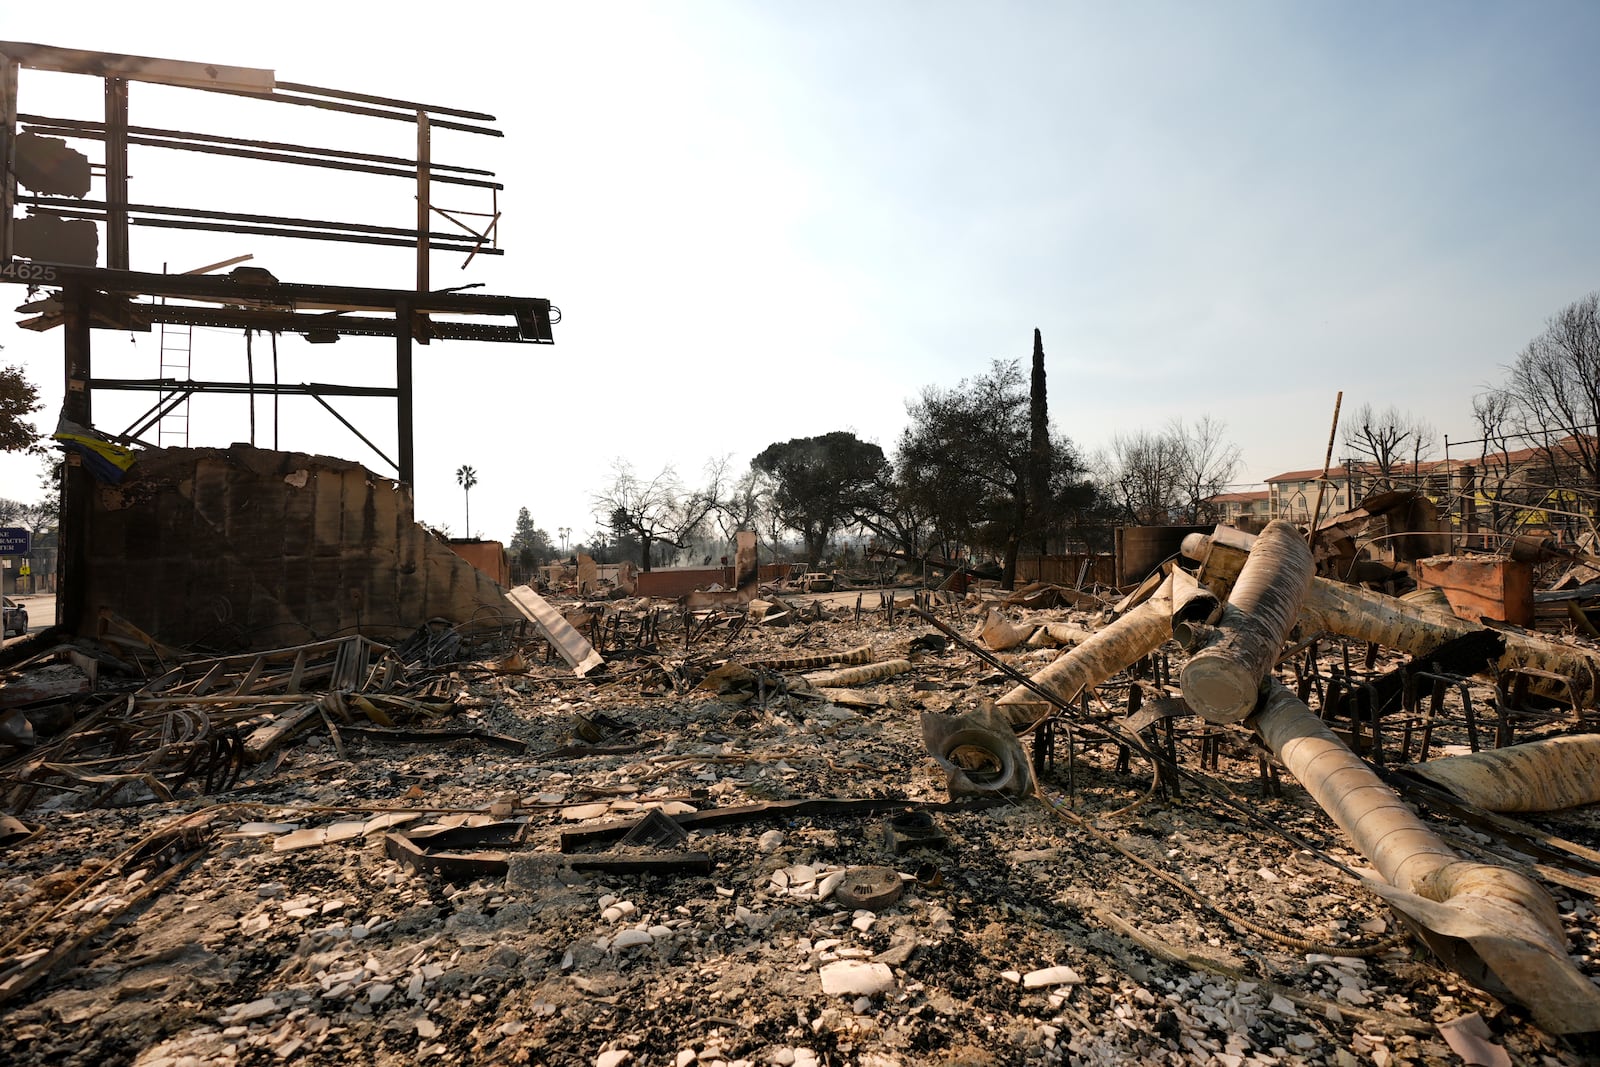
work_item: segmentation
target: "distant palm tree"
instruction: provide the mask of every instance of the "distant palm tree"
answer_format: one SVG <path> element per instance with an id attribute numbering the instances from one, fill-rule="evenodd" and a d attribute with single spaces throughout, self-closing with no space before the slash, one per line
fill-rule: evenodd
<path id="1" fill-rule="evenodd" d="M 470 514 L 470 491 L 478 482 L 475 469 L 468 465 L 463 465 L 455 472 L 458 483 L 464 490 L 466 517 L 464 536 L 471 537 Z"/>

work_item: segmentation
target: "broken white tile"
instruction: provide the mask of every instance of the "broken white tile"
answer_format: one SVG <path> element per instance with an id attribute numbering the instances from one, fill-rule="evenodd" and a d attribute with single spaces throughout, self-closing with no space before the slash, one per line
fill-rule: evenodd
<path id="1" fill-rule="evenodd" d="M 893 989 L 896 983 L 893 973 L 887 965 L 859 960 L 842 960 L 826 964 L 819 969 L 822 990 L 826 995 L 870 996 Z"/>
<path id="2" fill-rule="evenodd" d="M 325 826 L 298 830 L 274 838 L 273 847 L 275 851 L 285 851 L 336 843 L 361 837 L 366 823 L 354 821 L 334 822 Z"/>
<path id="3" fill-rule="evenodd" d="M 390 812 L 377 815 L 366 821 L 363 825 L 361 836 L 365 837 L 398 826 L 416 821 L 421 818 L 421 814 L 409 812 Z"/>
<path id="4" fill-rule="evenodd" d="M 599 818 L 609 813 L 611 809 L 609 803 L 599 802 L 587 804 L 571 806 L 561 809 L 560 816 L 564 821 L 582 821 Z"/>
<path id="5" fill-rule="evenodd" d="M 674 816 L 694 813 L 698 811 L 697 807 L 685 802 L 673 800 L 662 802 L 655 802 L 642 805 L 643 808 L 655 808 L 660 810 L 663 815 Z"/>
<path id="6" fill-rule="evenodd" d="M 650 933 L 640 929 L 631 928 L 620 931 L 612 940 L 611 944 L 613 948 L 622 949 L 645 946 L 654 942 Z"/>
<path id="7" fill-rule="evenodd" d="M 1081 983 L 1083 979 L 1073 968 L 1063 965 L 1028 972 L 1022 978 L 1023 988 L 1034 989 Z"/>
<path id="8" fill-rule="evenodd" d="M 272 1015 L 279 1010 L 275 1000 L 271 997 L 265 997 L 257 1000 L 236 1005 L 225 1013 L 229 1023 L 238 1024 L 246 1023 Z"/>

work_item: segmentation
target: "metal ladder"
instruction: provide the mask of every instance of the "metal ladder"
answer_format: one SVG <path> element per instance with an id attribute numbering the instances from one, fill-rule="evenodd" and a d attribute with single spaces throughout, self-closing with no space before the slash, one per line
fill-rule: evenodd
<path id="1" fill-rule="evenodd" d="M 160 323 L 159 378 L 180 381 L 189 381 L 192 375 L 191 363 L 193 326 Z M 187 447 L 189 442 L 189 398 L 185 396 L 159 419 L 156 428 L 158 447 Z M 160 395 L 160 403 L 163 407 L 176 393 L 163 391 Z"/>

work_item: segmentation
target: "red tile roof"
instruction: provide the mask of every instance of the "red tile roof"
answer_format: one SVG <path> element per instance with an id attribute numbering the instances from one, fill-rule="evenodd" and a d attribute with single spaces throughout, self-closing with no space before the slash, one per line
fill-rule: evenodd
<path id="1" fill-rule="evenodd" d="M 1394 471 L 1397 475 L 1431 474 L 1442 469 L 1448 472 L 1468 465 L 1477 466 L 1488 462 L 1500 466 L 1517 466 L 1542 456 L 1546 451 L 1546 446 L 1535 446 L 1514 451 L 1490 453 L 1486 456 L 1470 456 L 1460 459 L 1424 461 L 1415 465 L 1407 463 L 1395 464 Z M 1264 479 L 1267 484 L 1316 480 L 1322 476 L 1321 468 L 1285 472 Z M 1328 469 L 1327 477 L 1331 479 L 1343 478 L 1349 473 L 1362 474 L 1370 472 L 1375 464 L 1363 464 L 1350 473 L 1342 465 Z M 1549 450 L 1577 454 L 1578 448 L 1574 438 L 1570 435 L 1550 445 Z"/>

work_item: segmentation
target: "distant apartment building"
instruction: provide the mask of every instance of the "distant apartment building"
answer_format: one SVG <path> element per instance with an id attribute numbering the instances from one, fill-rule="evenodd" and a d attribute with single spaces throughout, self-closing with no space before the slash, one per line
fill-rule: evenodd
<path id="1" fill-rule="evenodd" d="M 1299 523 L 1310 522 L 1312 511 L 1318 506 L 1318 487 L 1324 477 L 1322 469 L 1311 469 L 1285 472 L 1265 479 L 1269 518 Z M 1364 496 L 1364 487 L 1369 481 L 1358 468 L 1338 466 L 1327 470 L 1320 507 L 1321 515 L 1326 516 L 1346 511 Z"/>
<path id="2" fill-rule="evenodd" d="M 1270 505 L 1270 492 L 1266 490 L 1220 494 L 1206 499 L 1218 521 L 1247 532 L 1259 532 L 1271 518 Z"/>
<path id="3" fill-rule="evenodd" d="M 1206 499 L 1219 521 L 1248 532 L 1258 532 L 1273 518 L 1302 523 L 1309 521 L 1311 510 L 1316 504 L 1317 485 L 1323 473 L 1321 469 L 1284 472 L 1266 480 L 1267 490 L 1219 494 Z M 1321 508 L 1323 518 L 1347 509 L 1348 501 L 1361 499 L 1363 480 L 1358 473 L 1353 474 L 1341 466 L 1328 470 Z"/>
<path id="4" fill-rule="evenodd" d="M 1579 460 L 1585 445 L 1593 454 L 1595 439 L 1567 436 L 1546 446 L 1393 465 L 1386 478 L 1375 464 L 1347 462 L 1323 472 L 1319 469 L 1289 471 L 1266 478 L 1267 518 L 1307 523 L 1317 505 L 1318 485 L 1322 483 L 1321 515 L 1324 519 L 1359 506 L 1373 492 L 1388 489 L 1409 489 L 1423 492 L 1459 525 L 1474 529 L 1482 522 L 1541 526 L 1560 525 L 1551 521 L 1555 512 L 1582 509 L 1573 491 L 1586 485 Z M 1252 494 L 1226 494 L 1217 501 Z"/>

